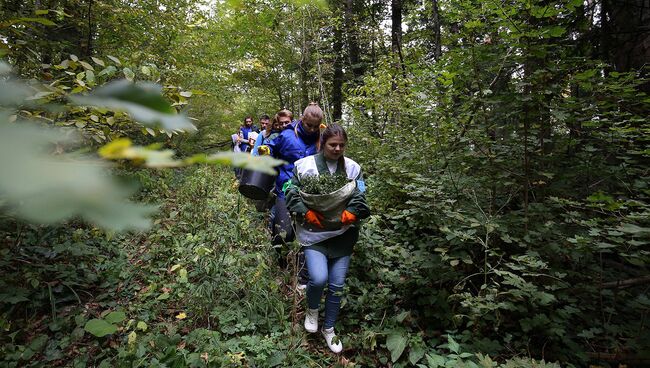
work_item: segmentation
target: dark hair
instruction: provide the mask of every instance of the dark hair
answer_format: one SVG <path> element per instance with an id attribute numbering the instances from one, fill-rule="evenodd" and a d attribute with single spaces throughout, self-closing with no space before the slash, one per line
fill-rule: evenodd
<path id="1" fill-rule="evenodd" d="M 347 134 L 344 128 L 340 125 L 336 123 L 332 123 L 327 126 L 327 127 L 321 134 L 321 146 L 325 144 L 327 140 L 334 136 L 340 136 L 347 142 L 348 139 Z"/>
<path id="2" fill-rule="evenodd" d="M 246 120 L 250 119 L 252 123 L 253 119 L 252 116 L 248 115 L 250 116 L 246 116 L 243 120 L 244 125 L 246 122 Z"/>
<path id="3" fill-rule="evenodd" d="M 327 141 L 331 138 L 335 136 L 339 136 L 343 138 L 346 143 L 348 141 L 348 137 L 346 132 L 344 128 L 340 125 L 336 123 L 330 123 L 327 127 L 321 134 L 321 139 L 320 150 L 323 150 Z M 346 172 L 345 167 L 345 159 L 343 155 L 339 158 L 338 162 L 344 172 Z"/>
<path id="4" fill-rule="evenodd" d="M 270 119 L 269 115 L 265 114 L 264 114 L 260 116 L 259 120 L 270 120 Z"/>

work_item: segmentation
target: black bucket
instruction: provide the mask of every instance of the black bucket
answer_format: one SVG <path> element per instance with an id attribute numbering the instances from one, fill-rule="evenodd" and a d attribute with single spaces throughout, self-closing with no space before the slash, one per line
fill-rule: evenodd
<path id="1" fill-rule="evenodd" d="M 276 175 L 271 175 L 258 171 L 248 170 L 244 169 L 242 173 L 238 189 L 241 194 L 250 199 L 259 200 L 267 199 L 271 190 L 275 183 Z"/>

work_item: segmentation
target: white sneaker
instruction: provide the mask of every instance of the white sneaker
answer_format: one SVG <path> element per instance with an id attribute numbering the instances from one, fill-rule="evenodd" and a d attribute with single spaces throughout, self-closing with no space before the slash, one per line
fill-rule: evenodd
<path id="1" fill-rule="evenodd" d="M 307 308 L 305 313 L 305 317 L 304 326 L 307 331 L 311 333 L 313 333 L 317 332 L 318 328 L 318 314 L 319 310 L 317 309 L 313 309 Z"/>
<path id="2" fill-rule="evenodd" d="M 336 335 L 334 331 L 334 327 L 328 329 L 324 329 L 321 331 L 331 351 L 335 353 L 339 353 L 344 349 L 340 340 Z M 333 342 L 336 341 L 335 343 Z"/>

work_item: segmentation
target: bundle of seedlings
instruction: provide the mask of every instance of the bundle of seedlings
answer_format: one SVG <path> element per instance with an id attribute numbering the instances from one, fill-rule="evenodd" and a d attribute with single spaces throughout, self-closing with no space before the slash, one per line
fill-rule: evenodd
<path id="1" fill-rule="evenodd" d="M 345 175 L 319 175 L 317 176 L 307 176 L 301 179 L 301 191 L 304 193 L 317 195 L 322 194 L 328 194 L 337 191 L 350 182 Z"/>
<path id="2" fill-rule="evenodd" d="M 325 217 L 321 222 L 324 230 L 335 230 L 340 229 L 342 225 L 340 220 L 341 214 L 345 209 L 349 199 L 352 195 L 356 187 L 356 181 L 347 179 L 345 175 L 322 175 L 318 176 L 307 176 L 301 179 L 301 186 L 300 195 L 307 208 L 317 211 Z"/>

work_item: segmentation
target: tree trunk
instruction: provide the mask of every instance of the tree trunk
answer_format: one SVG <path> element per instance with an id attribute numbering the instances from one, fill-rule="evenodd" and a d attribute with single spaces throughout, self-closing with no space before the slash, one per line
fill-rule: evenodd
<path id="1" fill-rule="evenodd" d="M 392 12 L 391 17 L 392 22 L 391 31 L 391 50 L 394 55 L 398 57 L 398 66 L 403 68 L 403 60 L 401 51 L 402 33 L 402 0 L 391 0 L 391 8 Z"/>
<path id="2" fill-rule="evenodd" d="M 81 42 L 81 47 L 83 58 L 87 58 L 91 56 L 93 52 L 93 46 L 94 26 L 92 22 L 92 10 L 93 0 L 88 0 L 87 21 L 87 33 L 85 41 L 85 46 L 83 39 Z"/>
<path id="3" fill-rule="evenodd" d="M 309 42 L 305 33 L 306 31 L 303 30 L 303 40 L 301 56 L 299 68 L 300 68 L 300 92 L 299 109 L 304 109 L 309 103 L 308 82 L 309 76 Z M 300 114 L 297 111 L 296 114 Z"/>
<path id="4" fill-rule="evenodd" d="M 642 72 L 647 76 L 648 72 L 647 64 L 650 59 L 650 0 L 632 0 L 623 2 L 611 0 L 604 0 L 602 6 L 603 13 L 602 18 L 602 31 L 606 41 L 605 53 L 617 72 L 625 72 L 639 70 L 646 67 Z M 650 82 L 644 84 L 641 89 L 650 93 Z"/>
<path id="5" fill-rule="evenodd" d="M 342 102 L 343 98 L 342 94 L 343 78 L 342 62 L 343 57 L 342 53 L 343 49 L 343 37 L 341 25 L 337 24 L 334 30 L 334 43 L 333 48 L 334 54 L 332 90 L 333 120 L 338 122 L 342 117 Z"/>
<path id="6" fill-rule="evenodd" d="M 438 1 L 436 0 L 429 0 L 430 8 L 427 12 L 426 22 L 426 26 L 430 33 L 430 52 L 433 59 L 437 61 L 441 55 L 441 25 L 440 21 Z"/>
<path id="7" fill-rule="evenodd" d="M 364 69 L 361 59 L 358 41 L 358 23 L 355 15 L 356 11 L 356 4 L 355 0 L 345 0 L 345 16 L 344 16 L 346 28 L 348 49 L 349 59 L 355 82 L 359 83 L 363 77 Z"/>

